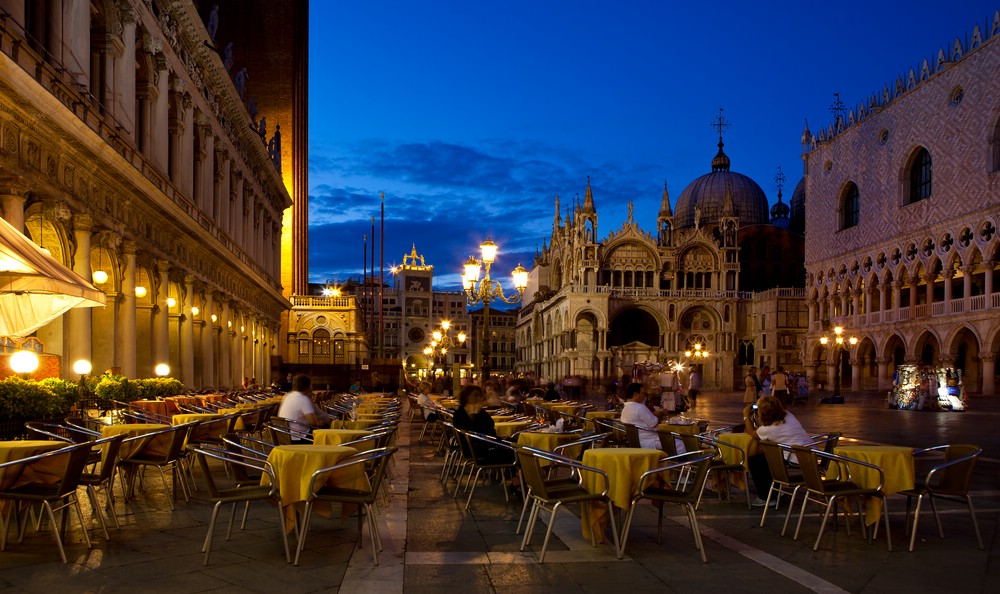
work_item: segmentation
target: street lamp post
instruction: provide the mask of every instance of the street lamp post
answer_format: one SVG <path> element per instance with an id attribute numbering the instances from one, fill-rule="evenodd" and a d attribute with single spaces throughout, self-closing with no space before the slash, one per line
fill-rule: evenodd
<path id="1" fill-rule="evenodd" d="M 432 340 L 427 347 L 424 348 L 423 353 L 427 356 L 431 366 L 431 379 L 434 379 L 433 365 L 437 362 L 439 357 L 445 366 L 445 376 L 447 376 L 447 354 L 450 348 L 458 348 L 464 345 L 467 338 L 465 332 L 460 332 L 454 338 L 449 335 L 450 325 L 450 321 L 444 319 L 440 324 L 440 328 L 435 329 L 431 334 Z"/>
<path id="2" fill-rule="evenodd" d="M 504 295 L 500 282 L 491 279 L 490 271 L 499 247 L 489 238 L 480 246 L 482 259 L 478 260 L 471 256 L 464 266 L 464 272 L 462 279 L 468 305 L 472 307 L 481 303 L 483 307 L 483 332 L 481 382 L 488 381 L 490 374 L 490 320 L 489 315 L 491 303 L 495 298 L 509 304 L 519 303 L 527 284 L 528 271 L 518 264 L 512 273 L 513 283 L 517 293 L 509 297 Z M 483 266 L 485 268 L 483 280 L 478 279 Z"/>
<path id="3" fill-rule="evenodd" d="M 857 344 L 858 340 L 854 335 L 847 338 L 843 337 L 844 329 L 841 325 L 833 328 L 833 337 L 825 335 L 820 337 L 819 342 L 824 346 L 831 346 L 834 363 L 834 390 L 831 398 L 830 403 L 841 403 L 841 379 L 840 375 L 841 367 L 841 350 L 847 351 Z"/>

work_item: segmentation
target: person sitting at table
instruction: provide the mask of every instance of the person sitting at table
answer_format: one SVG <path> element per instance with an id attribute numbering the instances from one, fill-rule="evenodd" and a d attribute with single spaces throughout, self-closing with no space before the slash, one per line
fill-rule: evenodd
<path id="1" fill-rule="evenodd" d="M 555 401 L 560 399 L 560 394 L 555 388 L 555 383 L 549 382 L 546 386 L 546 391 L 544 395 L 544 400 L 549 401 Z"/>
<path id="2" fill-rule="evenodd" d="M 485 393 L 485 406 L 489 408 L 498 408 L 502 406 L 500 395 L 501 391 L 499 383 L 493 380 L 487 380 L 483 386 Z"/>
<path id="3" fill-rule="evenodd" d="M 490 415 L 485 409 L 486 403 L 486 398 L 481 387 L 474 384 L 468 384 L 462 388 L 459 394 L 459 405 L 453 416 L 453 426 L 457 429 L 479 433 L 493 437 L 497 437 L 494 421 Z M 499 446 L 479 447 L 486 444 L 477 443 L 477 452 L 483 449 L 482 455 L 491 463 L 511 463 L 516 459 L 513 451 Z"/>
<path id="4" fill-rule="evenodd" d="M 434 422 L 438 420 L 439 416 L 437 412 L 437 406 L 429 396 L 431 389 L 431 384 L 426 381 L 420 381 L 417 386 L 417 403 L 422 409 L 423 416 L 427 422 Z"/>
<path id="5" fill-rule="evenodd" d="M 654 413 L 646 404 L 643 389 L 643 384 L 636 382 L 628 385 L 625 390 L 625 402 L 620 418 L 621 422 L 639 427 L 639 439 L 641 447 L 645 448 L 660 449 L 661 445 L 656 431 L 661 419 L 669 411 L 659 410 Z"/>
<path id="6" fill-rule="evenodd" d="M 764 454 L 759 451 L 758 442 L 762 439 L 782 444 L 793 445 L 808 445 L 813 440 L 794 415 L 786 410 L 781 400 L 774 396 L 763 396 L 757 401 L 756 422 L 753 413 L 753 403 L 746 405 L 743 412 L 743 418 L 746 432 L 754 438 L 747 452 L 748 467 L 756 489 L 759 495 L 768 493 L 771 485 L 771 474 Z M 759 498 L 753 505 L 760 506 L 765 502 Z M 796 463 L 793 453 L 788 458 L 789 462 Z"/>
<path id="7" fill-rule="evenodd" d="M 317 410 L 312 398 L 312 389 L 311 378 L 304 374 L 298 374 L 292 378 L 292 390 L 283 397 L 277 413 L 278 417 L 289 419 L 289 425 L 294 437 L 301 441 L 311 433 L 312 429 L 329 426 L 329 416 Z"/>

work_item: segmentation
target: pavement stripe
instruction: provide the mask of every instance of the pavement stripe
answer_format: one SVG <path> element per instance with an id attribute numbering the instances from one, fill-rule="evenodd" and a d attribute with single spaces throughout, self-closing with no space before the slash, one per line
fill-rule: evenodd
<path id="1" fill-rule="evenodd" d="M 699 525 L 702 536 L 736 552 L 741 555 L 819 594 L 848 594 L 847 591 L 827 581 L 784 560 L 725 535 L 714 529 Z M 669 518 L 676 523 L 687 528 L 687 518 L 672 516 Z"/>

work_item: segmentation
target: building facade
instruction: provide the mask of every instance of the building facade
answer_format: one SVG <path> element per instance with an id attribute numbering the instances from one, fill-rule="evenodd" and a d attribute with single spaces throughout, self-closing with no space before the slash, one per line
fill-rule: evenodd
<path id="1" fill-rule="evenodd" d="M 761 350 L 762 335 L 792 336 L 794 341 L 805 331 L 805 322 L 766 314 L 774 298 L 802 301 L 801 288 L 758 298 L 743 286 L 775 288 L 774 279 L 752 266 L 744 270 L 744 258 L 774 258 L 765 246 L 786 243 L 797 249 L 783 255 L 782 278 L 800 278 L 802 238 L 788 232 L 788 207 L 784 205 L 769 219 L 768 201 L 759 185 L 748 177 L 731 170 L 720 133 L 718 153 L 712 161 L 712 171 L 688 184 L 673 208 L 665 185 L 653 234 L 643 230 L 634 218 L 631 203 L 627 220 L 601 240 L 598 236 L 597 211 L 589 179 L 584 198 L 562 217 L 558 197 L 551 236 L 535 259 L 517 326 L 517 372 L 541 380 L 558 382 L 573 376 L 595 387 L 631 377 L 635 369 L 678 362 L 700 373 L 704 389 L 733 389 L 741 383 L 746 368 L 773 355 L 779 361 L 775 350 Z M 687 361 L 685 351 L 708 351 L 708 358 Z"/>
<path id="2" fill-rule="evenodd" d="M 809 332 L 802 352 L 812 375 L 826 379 L 839 372 L 848 389 L 890 389 L 896 368 L 901 364 L 938 365 L 961 369 L 967 391 L 995 394 L 995 358 L 1000 346 L 1000 295 L 996 291 L 1000 214 L 1000 78 L 1000 17 L 999 13 L 897 77 L 894 85 L 888 85 L 837 117 L 834 123 L 814 134 L 807 128 L 803 136 L 806 259 Z M 845 350 L 826 350 L 818 340 L 837 325 L 859 341 Z"/>
<path id="3" fill-rule="evenodd" d="M 284 263 L 303 248 L 282 250 L 286 214 L 305 193 L 305 86 L 299 78 L 307 61 L 308 3 L 224 2 L 214 18 L 205 3 L 158 0 L 75 0 L 59 3 L 0 0 L 0 140 L 0 201 L 5 219 L 85 279 L 92 279 L 107 295 L 105 308 L 73 310 L 35 332 L 46 353 L 60 356 L 62 377 L 71 377 L 75 360 L 90 360 L 96 373 L 112 370 L 130 377 L 149 377 L 157 364 L 169 363 L 170 374 L 192 388 L 228 388 L 254 376 L 262 385 L 270 381 L 271 358 L 281 348 L 280 325 L 289 305 L 282 284 Z M 270 31 L 269 39 L 287 49 L 267 63 L 254 61 L 268 49 L 251 44 L 253 31 Z M 264 118 L 279 113 L 284 128 L 267 128 Z M 248 71 L 260 77 L 261 83 L 250 86 Z"/>

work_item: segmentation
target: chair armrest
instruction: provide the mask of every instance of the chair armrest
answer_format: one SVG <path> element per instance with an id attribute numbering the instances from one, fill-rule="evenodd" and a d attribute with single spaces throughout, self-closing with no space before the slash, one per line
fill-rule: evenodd
<path id="1" fill-rule="evenodd" d="M 975 453 L 945 461 L 932 467 L 928 473 L 925 481 L 925 485 L 929 491 L 933 491 L 935 487 L 933 485 L 933 480 L 936 473 L 946 470 L 948 467 L 963 463 L 978 457 L 981 453 L 981 449 Z M 935 448 L 927 448 L 930 449 L 937 449 Z"/>
<path id="2" fill-rule="evenodd" d="M 683 467 L 697 464 L 707 459 L 714 458 L 716 454 L 715 450 L 707 449 L 682 453 L 662 458 L 657 462 L 661 465 L 656 468 L 648 470 L 640 476 L 637 488 L 637 492 L 642 493 L 647 487 L 647 482 L 661 473 Z M 668 464 L 662 465 L 665 461 Z"/>
<path id="3" fill-rule="evenodd" d="M 598 474 L 603 478 L 604 484 L 604 488 L 600 495 L 606 496 L 610 488 L 610 482 L 607 473 L 600 469 L 585 465 L 583 463 L 571 458 L 529 446 L 519 446 L 533 455 L 555 465 L 568 467 L 579 473 L 588 472 Z"/>
<path id="4" fill-rule="evenodd" d="M 746 451 L 742 448 L 736 445 L 725 442 L 715 437 L 705 434 L 697 435 L 699 442 L 705 442 L 713 446 L 719 451 L 720 456 L 722 452 L 720 446 L 728 448 L 738 453 L 738 458 L 737 462 L 741 465 L 745 465 L 746 459 Z"/>
<path id="5" fill-rule="evenodd" d="M 879 476 L 879 485 L 877 490 L 881 491 L 884 485 L 884 472 L 881 467 L 870 463 L 840 455 L 825 452 L 821 450 L 812 449 L 818 458 L 824 458 L 841 463 L 847 468 L 848 480 L 850 480 L 850 471 L 848 465 L 852 464 L 865 467 L 877 471 Z"/>

